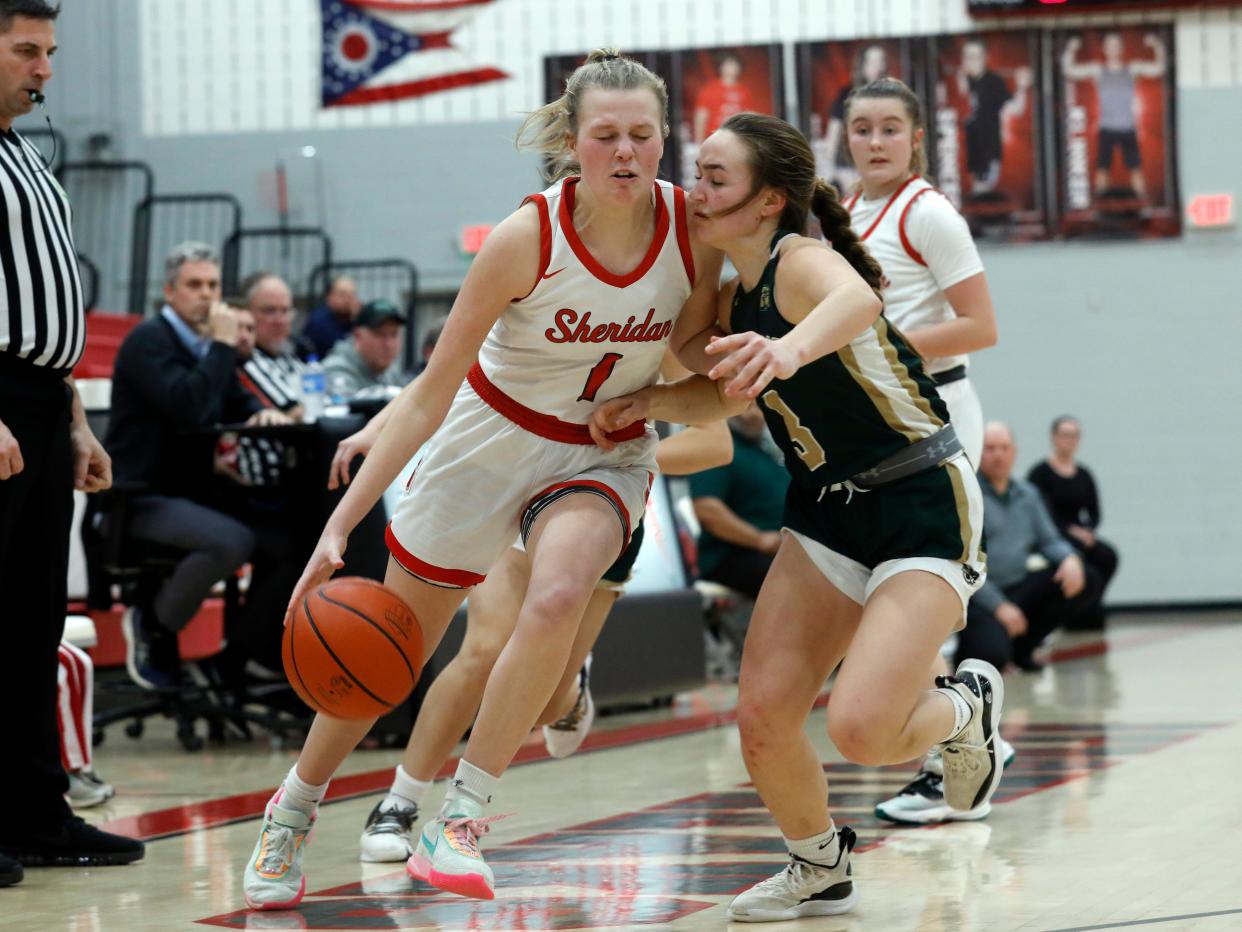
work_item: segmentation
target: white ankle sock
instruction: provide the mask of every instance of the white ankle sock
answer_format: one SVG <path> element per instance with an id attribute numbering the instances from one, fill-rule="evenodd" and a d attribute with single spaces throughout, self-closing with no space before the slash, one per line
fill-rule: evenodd
<path id="1" fill-rule="evenodd" d="M 324 798 L 329 785 L 329 781 L 317 786 L 306 783 L 300 778 L 295 764 L 286 777 L 283 784 L 284 792 L 281 802 L 284 807 L 295 809 L 310 815 L 314 814 L 320 801 Z"/>
<path id="2" fill-rule="evenodd" d="M 951 701 L 954 711 L 954 723 L 950 731 L 942 741 L 949 741 L 962 732 L 971 719 L 973 710 L 965 698 L 955 689 L 951 687 L 940 687 L 933 691 L 943 695 Z"/>
<path id="3" fill-rule="evenodd" d="M 835 823 L 831 821 L 826 831 L 810 837 L 796 840 L 785 838 L 784 840 L 789 851 L 802 860 L 827 867 L 835 866 L 838 859 L 840 848 L 836 838 L 837 833 Z"/>
<path id="4" fill-rule="evenodd" d="M 431 790 L 432 782 L 419 780 L 413 777 L 400 764 L 395 768 L 394 779 L 392 785 L 387 795 L 381 804 L 381 808 L 387 809 L 395 807 L 408 809 L 412 806 L 421 810 L 426 794 Z"/>
<path id="5" fill-rule="evenodd" d="M 450 784 L 445 803 L 446 808 L 453 799 L 464 797 L 479 805 L 485 805 L 491 802 L 491 798 L 499 782 L 500 778 L 474 766 L 462 759 Z"/>

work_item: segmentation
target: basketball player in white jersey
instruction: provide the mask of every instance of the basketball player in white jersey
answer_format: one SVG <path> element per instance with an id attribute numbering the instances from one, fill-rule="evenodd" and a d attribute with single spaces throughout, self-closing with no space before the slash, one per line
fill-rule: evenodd
<path id="1" fill-rule="evenodd" d="M 491 820 L 483 814 L 503 773 L 558 685 L 585 607 L 601 575 L 626 547 L 655 475 L 655 432 L 641 423 L 616 434 L 612 452 L 595 447 L 587 423 L 598 402 L 655 383 L 666 345 L 684 355 L 686 342 L 710 329 L 714 317 L 720 259 L 712 250 L 691 247 L 683 191 L 656 178 L 668 125 L 665 83 L 641 64 L 598 50 L 568 79 L 565 96 L 530 115 L 519 138 L 546 154 L 555 183 L 496 226 L 472 264 L 425 372 L 402 391 L 385 428 L 328 523 L 291 599 L 290 608 L 343 565 L 348 535 L 422 445 L 428 447 L 386 534 L 392 556 L 384 583 L 403 598 L 419 620 L 428 657 L 465 596 L 521 533 L 530 559 L 530 583 L 513 633 L 493 670 L 467 747 L 438 818 L 424 829 L 412 871 L 443 890 L 486 899 L 493 898 L 493 876 L 477 847 Z M 245 870 L 244 893 L 251 908 L 293 908 L 305 893 L 302 853 L 329 778 L 373 723 L 336 720 L 318 715 L 297 762 L 267 807 L 259 839 Z"/>
<path id="2" fill-rule="evenodd" d="M 979 398 L 968 377 L 968 354 L 995 345 L 997 334 L 995 311 L 981 260 L 966 223 L 951 203 L 926 180 L 925 123 L 921 101 L 901 80 L 884 77 L 856 89 L 845 105 L 849 150 L 859 174 L 859 185 L 845 203 L 853 228 L 885 273 L 885 315 L 924 359 L 968 457 L 977 469 L 982 450 L 983 416 Z M 920 823 L 984 818 L 990 810 L 990 803 L 960 812 L 945 804 L 940 746 L 933 746 L 916 779 L 893 798 L 877 806 L 877 816 L 894 821 Z M 1001 739 L 999 747 L 1006 762 L 1013 756 L 1012 748 Z M 948 664 L 941 657 L 933 674 L 947 674 Z"/>
<path id="3" fill-rule="evenodd" d="M 367 862 L 405 861 L 415 852 L 409 836 L 436 775 L 474 719 L 490 672 L 512 632 L 529 582 L 530 562 L 519 541 L 492 568 L 485 581 L 470 592 L 465 636 L 457 655 L 436 677 L 421 706 L 402 761 L 396 768 L 391 788 L 369 815 L 360 840 L 360 858 Z M 549 754 L 557 758 L 568 757 L 578 749 L 589 732 L 595 713 L 589 685 L 589 655 L 633 568 L 642 540 L 641 523 L 625 553 L 604 573 L 586 607 L 572 651 L 555 694 L 538 718 Z M 732 456 L 732 436 L 724 421 L 686 428 L 661 440 L 655 452 L 660 471 L 667 475 L 686 475 L 728 463 Z M 348 484 L 350 461 L 370 450 L 392 408 L 391 404 L 360 431 L 339 443 L 332 465 L 330 488 Z M 660 372 L 667 382 L 689 374 L 669 352 Z"/>

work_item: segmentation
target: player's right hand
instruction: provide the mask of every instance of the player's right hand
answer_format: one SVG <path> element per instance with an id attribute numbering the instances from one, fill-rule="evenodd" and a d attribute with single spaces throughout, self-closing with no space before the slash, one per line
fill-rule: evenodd
<path id="1" fill-rule="evenodd" d="M 284 620 L 285 627 L 289 624 L 296 606 L 315 588 L 328 580 L 335 572 L 344 566 L 343 556 L 347 543 L 347 535 L 337 533 L 325 528 L 305 569 L 294 589 L 286 609 Z"/>
<path id="2" fill-rule="evenodd" d="M 0 481 L 7 480 L 23 471 L 24 463 L 18 441 L 4 424 L 0 421 Z"/>
<path id="3" fill-rule="evenodd" d="M 627 427 L 637 422 L 647 420 L 650 408 L 650 402 L 639 394 L 617 397 L 605 402 L 595 409 L 588 424 L 589 431 L 596 445 L 607 451 L 615 449 L 618 444 L 608 438 L 607 434 Z"/>
<path id="4" fill-rule="evenodd" d="M 370 430 L 370 426 L 376 422 L 372 420 L 369 424 L 343 440 L 338 444 L 331 463 L 328 480 L 328 490 L 334 490 L 350 483 L 350 466 L 354 458 L 360 455 L 365 456 L 375 444 L 378 432 Z"/>
<path id="5" fill-rule="evenodd" d="M 236 347 L 238 340 L 238 318 L 236 312 L 229 306 L 221 302 L 215 302 L 210 309 L 207 324 L 208 333 L 211 339 Z"/>

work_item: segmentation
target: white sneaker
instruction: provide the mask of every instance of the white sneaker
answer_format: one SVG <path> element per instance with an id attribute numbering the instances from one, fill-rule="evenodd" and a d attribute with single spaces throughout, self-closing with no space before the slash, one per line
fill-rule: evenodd
<path id="1" fill-rule="evenodd" d="M 579 692 L 577 702 L 567 715 L 552 724 L 543 726 L 544 743 L 550 755 L 555 758 L 564 758 L 570 756 L 580 747 L 591 728 L 595 712 L 595 708 L 589 686 L 589 673 L 592 659 L 589 654 L 579 674 Z"/>
<path id="2" fill-rule="evenodd" d="M 969 659 L 961 662 L 954 677 L 941 677 L 937 681 L 942 689 L 951 689 L 966 700 L 971 709 L 971 717 L 958 733 L 942 744 L 944 779 L 944 799 L 953 810 L 968 811 L 988 803 L 1000 782 L 1003 766 L 994 738 L 999 735 L 999 726 L 1004 694 L 1003 680 L 994 666 L 980 659 Z"/>
<path id="3" fill-rule="evenodd" d="M 257 843 L 246 865 L 243 876 L 244 900 L 250 908 L 260 910 L 292 909 L 300 903 L 306 891 L 306 879 L 302 866 L 307 839 L 316 818 L 300 811 L 279 806 L 284 794 L 283 784 L 265 808 L 265 815 Z"/>
<path id="4" fill-rule="evenodd" d="M 413 853 L 413 847 L 409 835 L 418 816 L 418 806 L 385 805 L 385 801 L 381 800 L 370 813 L 360 840 L 360 861 L 375 863 L 406 861 Z"/>
<path id="5" fill-rule="evenodd" d="M 915 779 L 896 795 L 876 805 L 875 812 L 877 817 L 900 824 L 925 824 L 955 821 L 975 821 L 985 818 L 992 810 L 989 802 L 965 811 L 954 810 L 945 803 L 943 789 L 943 765 L 940 744 L 929 750 Z M 1008 766 L 1015 757 L 1015 749 L 998 733 L 996 737 L 998 753 L 1004 767 Z"/>
<path id="6" fill-rule="evenodd" d="M 102 780 L 89 770 L 68 773 L 69 787 L 66 797 L 73 809 L 84 809 L 100 805 L 116 795 L 115 788 Z"/>
<path id="7" fill-rule="evenodd" d="M 449 810 L 427 824 L 422 830 L 414 853 L 406 864 L 406 875 L 442 890 L 471 898 L 489 900 L 494 898 L 494 874 L 484 859 L 478 844 L 479 838 L 488 831 L 491 823 L 506 816 L 481 817 L 482 806 L 472 801 L 459 797 L 453 801 L 446 800 L 445 809 Z"/>
<path id="8" fill-rule="evenodd" d="M 856 842 L 855 832 L 844 827 L 837 831 L 839 842 L 835 863 L 830 867 L 813 864 L 791 854 L 790 863 L 783 871 L 759 883 L 735 897 L 728 909 L 727 915 L 730 920 L 742 922 L 770 922 L 790 920 L 813 916 L 830 916 L 847 912 L 857 903 L 858 895 L 853 886 L 850 854 Z"/>

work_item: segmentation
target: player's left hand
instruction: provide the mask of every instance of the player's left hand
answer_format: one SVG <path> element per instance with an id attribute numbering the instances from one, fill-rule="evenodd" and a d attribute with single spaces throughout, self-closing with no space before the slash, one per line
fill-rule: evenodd
<path id="1" fill-rule="evenodd" d="M 74 489 L 90 494 L 111 488 L 112 483 L 111 458 L 88 426 L 71 428 L 71 442 L 74 458 Z"/>
<path id="2" fill-rule="evenodd" d="M 800 364 L 795 350 L 781 340 L 772 340 L 752 331 L 720 337 L 712 337 L 704 351 L 709 355 L 719 355 L 724 357 L 709 371 L 708 376 L 715 380 L 726 378 L 730 379 L 725 388 L 725 394 L 733 397 L 744 396 L 754 400 L 773 379 L 787 379 L 797 371 Z"/>
<path id="3" fill-rule="evenodd" d="M 607 451 L 613 450 L 619 445 L 608 438 L 607 434 L 627 427 L 637 422 L 647 420 L 650 408 L 650 402 L 639 394 L 633 394 L 612 399 L 601 404 L 593 413 L 588 425 L 591 436 L 597 446 Z"/>

